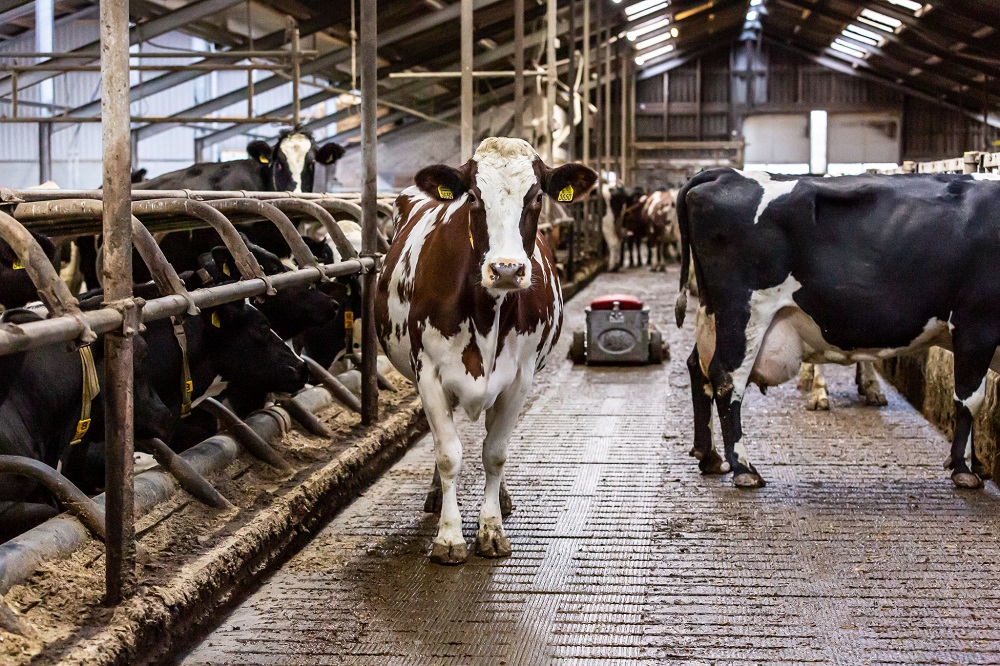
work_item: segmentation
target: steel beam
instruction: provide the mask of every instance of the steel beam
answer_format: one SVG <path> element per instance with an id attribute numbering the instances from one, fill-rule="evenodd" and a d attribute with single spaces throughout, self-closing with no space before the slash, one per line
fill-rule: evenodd
<path id="1" fill-rule="evenodd" d="M 437 27 L 460 16 L 460 6 L 456 4 L 383 32 L 377 39 L 377 48 L 384 48 L 396 42 Z M 177 112 L 176 116 L 204 115 L 247 99 L 248 89 L 240 88 L 202 103 Z M 351 51 L 346 47 L 325 54 L 301 67 L 301 75 L 322 74 L 349 60 Z M 254 83 L 254 94 L 274 89 L 288 83 L 288 79 L 278 74 Z M 141 127 L 136 132 L 138 139 L 148 138 L 171 128 L 169 124 Z M 474 8 L 479 9 L 499 2 L 502 0 L 474 0 Z M 273 34 L 264 38 L 257 44 L 264 49 L 264 43 L 275 35 Z M 302 36 L 307 35 L 305 24 L 300 29 Z M 77 115 L 73 109 L 69 114 Z"/>
<path id="2" fill-rule="evenodd" d="M 514 86 L 514 94 L 513 137 L 524 139 L 523 124 L 524 96 L 524 49 L 525 45 L 524 22 L 524 0 L 514 0 L 514 69 L 515 73 Z"/>
<path id="3" fill-rule="evenodd" d="M 461 15 L 460 28 L 461 86 L 460 100 L 461 104 L 460 149 L 460 159 L 463 164 L 473 156 L 473 14 L 473 0 L 460 0 Z"/>
<path id="4" fill-rule="evenodd" d="M 142 42 L 183 27 L 190 23 L 238 4 L 244 0 L 201 0 L 136 26 L 130 30 L 129 43 L 134 44 Z M 50 59 L 52 64 L 61 63 L 68 65 L 90 63 L 100 56 L 100 42 L 92 42 L 69 52 L 64 56 Z M 44 72 L 38 71 L 19 76 L 17 83 L 19 88 L 23 89 L 55 77 L 59 72 Z M 12 92 L 12 78 L 0 79 L 0 97 L 8 95 Z M 39 48 L 39 51 L 52 51 L 51 45 L 45 49 Z"/>
<path id="5" fill-rule="evenodd" d="M 102 110 L 104 270 L 105 302 L 123 313 L 124 326 L 105 335 L 105 415 L 107 518 L 106 565 L 106 603 L 116 605 L 132 594 L 136 585 L 133 468 L 133 337 L 138 331 L 138 317 L 132 297 L 132 240 L 130 188 L 131 158 L 128 91 L 129 83 L 129 23 L 128 0 L 102 0 L 100 7 Z"/>
<path id="6" fill-rule="evenodd" d="M 377 167 L 377 40 L 376 34 L 377 0 L 362 0 L 360 16 L 361 103 L 362 191 L 362 256 L 373 256 L 378 252 Z M 365 273 L 362 278 L 363 313 L 362 324 L 362 423 L 369 425 L 375 423 L 378 417 L 377 350 L 374 309 L 377 272 L 372 270 Z"/>

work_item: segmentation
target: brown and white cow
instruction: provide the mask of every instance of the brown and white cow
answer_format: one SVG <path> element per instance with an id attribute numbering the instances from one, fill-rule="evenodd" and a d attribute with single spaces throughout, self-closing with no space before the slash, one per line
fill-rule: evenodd
<path id="1" fill-rule="evenodd" d="M 650 257 L 653 271 L 665 271 L 668 258 L 674 258 L 679 257 L 680 236 L 677 215 L 676 200 L 678 189 L 656 191 L 646 196 L 642 202 L 641 214 L 645 219 L 650 229 L 648 240 Z M 652 257 L 655 249 L 656 259 L 654 264 Z"/>
<path id="2" fill-rule="evenodd" d="M 537 231 L 539 211 L 545 195 L 568 202 L 589 192 L 598 175 L 582 165 L 570 164 L 553 169 L 545 165 L 528 143 L 520 139 L 488 138 L 480 144 L 472 159 L 458 168 L 440 165 L 425 167 L 415 177 L 416 186 L 405 189 L 396 200 L 394 218 L 397 232 L 378 283 L 375 310 L 377 331 L 383 348 L 395 367 L 417 385 L 434 439 L 442 496 L 439 529 L 431 550 L 431 561 L 452 565 L 465 561 L 468 554 L 455 490 L 462 457 L 462 448 L 452 411 L 459 406 L 475 421 L 485 409 L 487 435 L 482 446 L 486 483 L 476 542 L 479 555 L 504 558 L 512 551 L 503 529 L 500 499 L 508 442 L 536 372 L 559 337 L 564 310 L 561 289 L 552 253 Z"/>

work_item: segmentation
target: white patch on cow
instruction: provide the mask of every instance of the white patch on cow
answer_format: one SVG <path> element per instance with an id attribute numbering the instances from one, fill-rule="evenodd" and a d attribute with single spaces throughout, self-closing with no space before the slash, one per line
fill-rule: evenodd
<path id="1" fill-rule="evenodd" d="M 309 137 L 303 134 L 293 133 L 285 137 L 280 143 L 278 148 L 285 156 L 291 178 L 295 183 L 294 193 L 302 193 L 302 178 L 307 156 L 312 146 L 312 142 Z"/>
<path id="2" fill-rule="evenodd" d="M 986 385 L 986 379 L 985 375 L 978 388 L 967 398 L 963 400 L 958 397 L 955 393 L 954 400 L 964 405 L 975 418 L 983 404 L 985 399 Z"/>
<path id="3" fill-rule="evenodd" d="M 774 180 L 771 175 L 765 172 L 741 172 L 743 176 L 756 181 L 762 186 L 764 190 L 753 221 L 755 225 L 758 223 L 762 214 L 773 200 L 792 191 L 798 181 L 797 179 L 789 180 Z"/>
<path id="4" fill-rule="evenodd" d="M 336 222 L 338 226 L 357 253 L 360 255 L 362 247 L 362 227 L 354 221 L 346 220 Z M 328 233 L 324 238 L 324 242 L 331 248 L 335 262 L 341 262 L 343 259 L 331 236 Z"/>
<path id="5" fill-rule="evenodd" d="M 991 172 L 985 173 L 975 173 L 971 174 L 973 179 L 979 181 L 1000 181 L 1000 174 Z"/>
<path id="6" fill-rule="evenodd" d="M 601 196 L 604 201 L 605 209 L 605 213 L 601 221 L 601 231 L 608 248 L 608 263 L 607 270 L 612 270 L 616 267 L 618 262 L 621 242 L 617 233 L 615 216 L 611 206 L 610 186 L 606 184 L 601 186 Z"/>
<path id="7" fill-rule="evenodd" d="M 738 440 L 734 445 L 734 452 L 736 455 L 739 463 L 745 466 L 749 466 L 749 460 L 747 451 L 742 440 Z"/>
<path id="8" fill-rule="evenodd" d="M 762 344 L 774 317 L 781 309 L 795 306 L 792 296 L 802 285 L 789 274 L 784 282 L 774 287 L 753 291 L 750 300 L 750 317 L 745 330 L 746 341 L 746 355 L 742 363 L 733 374 L 733 390 L 732 401 L 742 400 L 743 395 Z M 794 366 L 797 373 L 800 359 L 796 359 Z M 780 359 L 781 365 L 787 365 L 786 359 Z"/>
<path id="9" fill-rule="evenodd" d="M 520 222 L 524 206 L 524 198 L 530 188 L 538 182 L 533 168 L 537 154 L 528 143 L 519 139 L 491 138 L 485 140 L 479 145 L 473 158 L 477 163 L 476 182 L 482 197 L 489 237 L 489 246 L 485 254 L 482 271 L 482 285 L 489 289 L 493 283 L 487 272 L 490 264 L 500 261 L 522 263 L 525 267 L 524 285 L 531 284 L 531 262 L 525 252 L 520 227 Z"/>
<path id="10" fill-rule="evenodd" d="M 228 386 L 228 381 L 223 380 L 222 377 L 217 375 L 204 393 L 197 398 L 193 400 L 191 406 L 194 408 L 201 404 L 206 399 L 216 397 L 226 390 Z"/>

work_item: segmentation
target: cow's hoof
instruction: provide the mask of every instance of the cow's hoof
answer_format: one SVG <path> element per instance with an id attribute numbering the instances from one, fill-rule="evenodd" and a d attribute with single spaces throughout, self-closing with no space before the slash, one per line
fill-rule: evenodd
<path id="1" fill-rule="evenodd" d="M 703 456 L 703 452 L 694 445 L 689 452 L 689 456 L 696 458 L 697 460 L 701 460 Z"/>
<path id="2" fill-rule="evenodd" d="M 440 488 L 432 488 L 427 494 L 425 499 L 424 508 L 425 513 L 437 514 L 440 513 L 442 505 L 442 492 Z"/>
<path id="3" fill-rule="evenodd" d="M 953 482 L 958 488 L 976 490 L 983 487 L 983 483 L 979 476 L 970 472 L 957 472 L 952 475 Z"/>
<path id="4" fill-rule="evenodd" d="M 699 468 L 702 474 L 707 475 L 719 475 L 728 473 L 730 470 L 730 464 L 726 461 L 714 450 L 710 450 L 706 453 L 703 453 L 699 463 Z"/>
<path id="5" fill-rule="evenodd" d="M 811 411 L 829 411 L 830 407 L 829 398 L 825 396 L 821 397 L 811 397 L 807 403 L 807 409 Z"/>
<path id="6" fill-rule="evenodd" d="M 468 545 L 464 542 L 451 545 L 433 542 L 430 557 L 431 561 L 437 564 L 446 565 L 455 565 L 464 563 L 468 558 Z"/>
<path id="7" fill-rule="evenodd" d="M 992 471 L 988 469 L 985 465 L 977 461 L 972 464 L 972 472 L 981 479 L 986 480 L 992 479 Z"/>
<path id="8" fill-rule="evenodd" d="M 489 558 L 502 558 L 509 557 L 512 552 L 510 541 L 505 535 L 501 526 L 488 525 L 478 531 L 476 542 L 476 551 L 479 556 Z"/>
<path id="9" fill-rule="evenodd" d="M 888 402 L 887 398 L 881 390 L 877 388 L 864 392 L 865 404 L 871 406 L 886 406 Z"/>
<path id="10" fill-rule="evenodd" d="M 743 472 L 736 475 L 733 480 L 735 486 L 739 488 L 751 489 L 764 487 L 766 483 L 759 474 L 751 472 Z"/>
<path id="11" fill-rule="evenodd" d="M 499 500 L 501 511 L 501 515 L 505 518 L 512 514 L 515 508 L 515 506 L 507 490 L 505 485 L 501 485 L 499 495 Z"/>

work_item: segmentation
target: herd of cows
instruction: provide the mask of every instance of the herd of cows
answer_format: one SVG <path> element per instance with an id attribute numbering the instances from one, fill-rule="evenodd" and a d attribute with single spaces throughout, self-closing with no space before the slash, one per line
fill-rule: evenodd
<path id="1" fill-rule="evenodd" d="M 858 364 L 857 387 L 869 404 L 885 404 L 872 362 L 936 345 L 954 350 L 956 425 L 948 466 L 957 487 L 978 489 L 988 474 L 972 443 L 972 421 L 984 402 L 986 374 L 999 344 L 1000 221 L 994 211 L 1000 185 L 990 176 L 934 175 L 789 178 L 714 168 L 694 177 L 678 190 L 649 192 L 605 188 L 600 196 L 610 269 L 642 263 L 642 243 L 651 270 L 663 271 L 669 258 L 679 258 L 682 278 L 674 316 L 683 325 L 689 292 L 697 288 L 696 344 L 688 360 L 694 420 L 692 453 L 704 474 L 731 473 L 738 488 L 764 485 L 745 447 L 740 408 L 750 382 L 762 390 L 799 376 L 812 386 L 811 409 L 829 405 L 818 363 Z M 483 557 L 505 557 L 512 551 L 502 520 L 513 509 L 503 476 L 508 444 L 534 379 L 560 336 L 564 311 L 558 264 L 538 226 L 545 199 L 567 205 L 588 197 L 599 175 L 580 163 L 550 167 L 521 139 L 488 138 L 465 165 L 427 165 L 395 200 L 391 244 L 377 284 L 374 318 L 382 348 L 394 366 L 417 386 L 433 435 L 437 465 L 425 508 L 441 513 L 430 559 L 452 565 L 469 558 L 456 492 L 463 451 L 453 413 L 460 407 L 472 420 L 486 414 L 482 458 L 487 477 L 474 548 Z M 360 284 L 351 277 L 203 310 L 197 315 L 149 324 L 136 343 L 135 400 L 136 442 L 157 437 L 179 451 L 216 432 L 214 417 L 195 408 L 202 397 L 220 392 L 240 416 L 260 407 L 270 392 L 294 392 L 307 383 L 306 366 L 293 348 L 328 366 L 353 344 L 343 313 L 361 314 Z M 0 453 L 27 456 L 52 465 L 89 493 L 103 485 L 102 416 L 103 344 L 92 344 L 86 353 L 54 347 L 0 357 Z M 151 180 L 137 178 L 136 189 L 312 190 L 315 163 L 333 164 L 344 151 L 334 144 L 318 146 L 308 134 L 288 130 L 272 145 L 254 141 L 245 161 L 198 165 Z M 235 261 L 212 230 L 166 234 L 160 246 L 190 289 L 237 280 Z M 55 515 L 56 503 L 42 487 L 26 479 L 4 478 L 0 484 L 0 539 Z M 0 242 L 0 300 L 3 322 L 22 323 L 40 318 L 24 305 L 37 299 L 34 288 L 11 250 Z M 269 224 L 242 227 L 249 248 L 267 274 L 293 270 L 288 246 Z M 79 297 L 82 309 L 101 307 L 98 242 L 79 244 L 87 291 Z M 329 238 L 306 238 L 321 263 L 340 260 Z M 160 294 L 138 267 L 135 291 L 146 299 Z M 721 456 L 714 446 L 711 423 L 713 409 L 719 413 L 724 448 Z M 39 243 L 56 259 L 53 241 L 38 236 Z"/>

